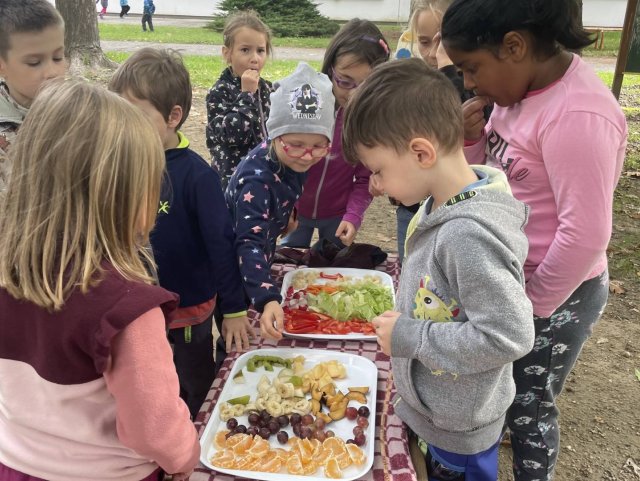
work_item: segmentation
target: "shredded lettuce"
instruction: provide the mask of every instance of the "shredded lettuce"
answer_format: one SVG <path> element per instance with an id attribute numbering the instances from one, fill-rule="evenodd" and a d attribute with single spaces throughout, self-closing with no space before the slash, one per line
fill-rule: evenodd
<path id="1" fill-rule="evenodd" d="M 357 280 L 348 282 L 341 282 L 336 286 L 339 290 L 333 293 L 320 292 L 316 294 L 307 293 L 307 300 L 310 309 L 330 316 L 339 321 L 346 321 L 352 319 L 365 319 L 369 321 L 378 315 L 393 308 L 393 300 L 390 288 L 369 280 Z"/>

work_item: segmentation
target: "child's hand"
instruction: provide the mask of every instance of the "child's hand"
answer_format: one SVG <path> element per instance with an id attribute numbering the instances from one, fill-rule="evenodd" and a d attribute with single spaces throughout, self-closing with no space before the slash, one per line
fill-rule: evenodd
<path id="1" fill-rule="evenodd" d="M 369 176 L 369 187 L 368 185 L 369 192 L 373 197 L 377 197 L 383 195 L 384 195 L 384 190 L 380 188 L 378 183 L 375 179 L 374 175 Z"/>
<path id="2" fill-rule="evenodd" d="M 234 342 L 235 341 L 236 350 L 240 353 L 249 348 L 249 339 L 254 337 L 250 322 L 247 316 L 240 316 L 231 318 L 225 317 L 223 318 L 222 327 L 222 335 L 226 345 L 226 351 L 230 353 Z"/>
<path id="3" fill-rule="evenodd" d="M 257 92 L 260 75 L 259 71 L 251 69 L 246 69 L 243 73 L 241 77 L 241 90 L 244 92 L 248 92 L 252 93 Z"/>
<path id="4" fill-rule="evenodd" d="M 380 315 L 376 317 L 371 321 L 375 328 L 376 329 L 377 341 L 385 355 L 391 356 L 391 335 L 394 327 L 401 313 L 392 311 L 386 311 Z"/>
<path id="5" fill-rule="evenodd" d="M 260 318 L 261 331 L 261 335 L 266 338 L 278 340 L 282 338 L 282 334 L 284 318 L 284 313 L 282 308 L 277 301 L 269 301 L 264 307 L 263 312 Z"/>
<path id="6" fill-rule="evenodd" d="M 172 481 L 184 481 L 188 480 L 191 475 L 192 473 L 193 475 L 193 470 L 189 471 L 191 472 L 181 473 L 174 473 L 172 476 Z"/>
<path id="7" fill-rule="evenodd" d="M 350 222 L 342 220 L 339 225 L 335 234 L 336 237 L 339 238 L 342 243 L 347 246 L 352 244 L 355 237 L 357 233 L 357 230 L 354 225 Z"/>
<path id="8" fill-rule="evenodd" d="M 488 98 L 483 96 L 477 96 L 467 100 L 463 104 L 464 136 L 465 140 L 477 140 L 482 137 L 484 128 L 486 124 L 483 108 L 491 103 Z"/>

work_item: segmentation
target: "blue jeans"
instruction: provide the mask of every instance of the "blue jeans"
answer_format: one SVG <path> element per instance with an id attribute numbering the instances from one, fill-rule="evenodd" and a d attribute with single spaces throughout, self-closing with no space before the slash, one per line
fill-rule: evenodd
<path id="1" fill-rule="evenodd" d="M 406 237 L 408 226 L 411 220 L 415 214 L 404 206 L 400 205 L 396 210 L 397 226 L 397 238 L 399 259 L 400 263 L 403 260 Z"/>
<path id="2" fill-rule="evenodd" d="M 447 451 L 428 444 L 418 437 L 418 445 L 425 456 L 428 478 L 429 481 L 497 481 L 498 477 L 498 457 L 499 441 L 489 448 L 482 452 L 471 455 L 467 455 L 459 454 Z"/>
<path id="3" fill-rule="evenodd" d="M 339 225 L 342 221 L 342 217 L 337 217 L 325 219 L 310 219 L 299 215 L 297 229 L 289 234 L 281 240 L 280 245 L 289 247 L 306 248 L 310 247 L 312 237 L 315 229 L 318 229 L 319 239 L 328 239 L 340 247 L 345 247 L 342 243 L 335 235 Z"/>

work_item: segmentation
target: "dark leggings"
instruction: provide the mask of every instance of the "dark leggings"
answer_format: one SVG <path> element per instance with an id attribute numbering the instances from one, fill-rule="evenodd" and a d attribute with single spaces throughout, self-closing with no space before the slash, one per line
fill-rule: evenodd
<path id="1" fill-rule="evenodd" d="M 150 31 L 154 31 L 154 29 L 152 19 L 152 15 L 150 14 L 143 14 L 142 17 L 142 27 L 145 32 L 147 29 L 147 23 Z"/>
<path id="2" fill-rule="evenodd" d="M 129 11 L 131 7 L 128 5 L 125 5 L 121 6 L 120 18 L 123 18 L 124 16 L 124 15 L 128 14 Z"/>
<path id="3" fill-rule="evenodd" d="M 567 300 L 548 318 L 534 317 L 536 338 L 533 351 L 513 364 L 513 373 L 516 384 L 516 395 L 507 415 L 514 460 L 513 466 L 515 481 L 549 481 L 552 477 L 560 446 L 560 436 L 556 400 L 562 391 L 565 381 L 575 364 L 583 345 L 590 336 L 607 303 L 608 293 L 608 272 L 582 283 Z"/>

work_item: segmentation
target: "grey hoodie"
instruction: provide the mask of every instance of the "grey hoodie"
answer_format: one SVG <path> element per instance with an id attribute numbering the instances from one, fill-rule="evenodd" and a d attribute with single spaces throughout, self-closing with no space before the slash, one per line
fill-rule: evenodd
<path id="1" fill-rule="evenodd" d="M 439 448 L 459 454 L 476 454 L 489 448 L 499 440 L 506 412 L 516 394 L 512 375 L 512 362 L 527 354 L 533 348 L 534 334 L 532 306 L 525 293 L 523 266 L 529 245 L 523 231 L 528 215 L 528 207 L 512 197 L 506 176 L 498 170 L 484 166 L 471 166 L 475 170 L 488 174 L 488 184 L 455 197 L 429 214 L 421 207 L 409 226 L 406 248 L 407 253 L 396 298 L 396 310 L 402 313 L 393 330 L 391 355 L 394 379 L 398 394 L 394 401 L 396 414 L 421 438 Z"/>

